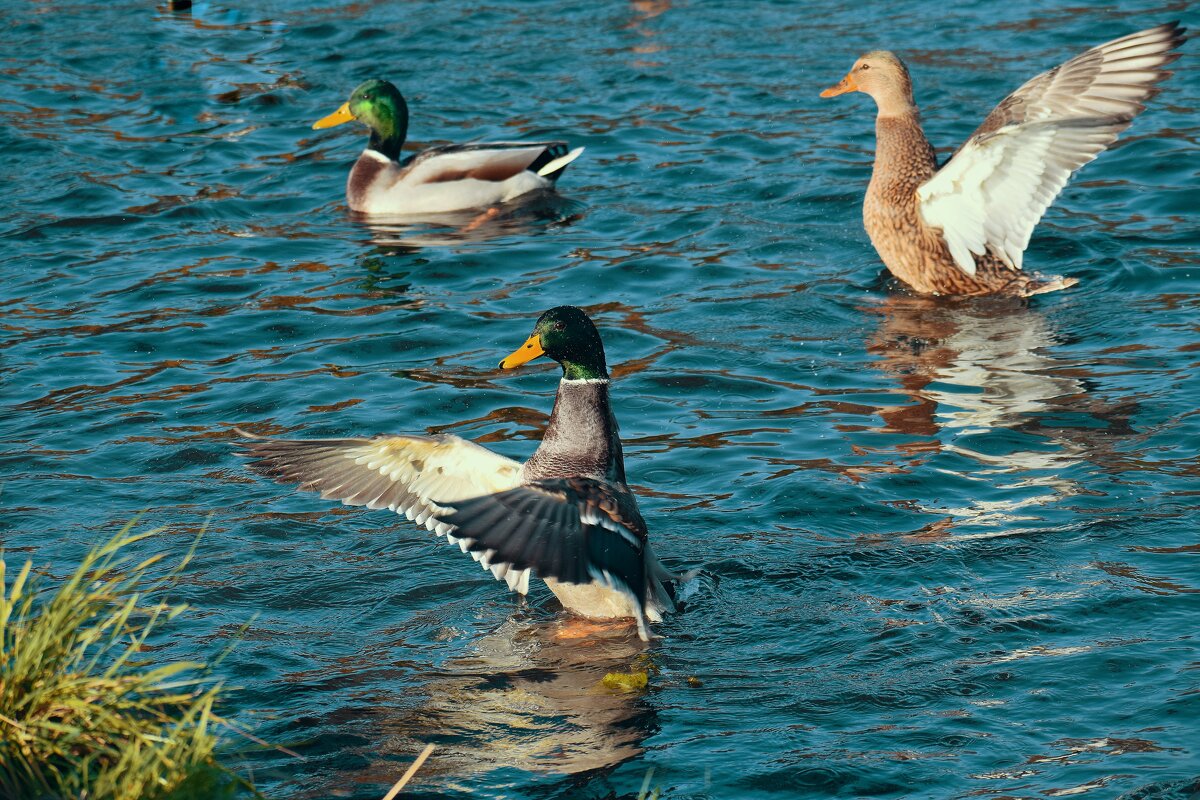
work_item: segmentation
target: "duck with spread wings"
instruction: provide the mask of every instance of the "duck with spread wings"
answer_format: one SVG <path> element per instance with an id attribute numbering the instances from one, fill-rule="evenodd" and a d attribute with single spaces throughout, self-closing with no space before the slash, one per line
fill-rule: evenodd
<path id="1" fill-rule="evenodd" d="M 527 594 L 531 572 L 543 579 L 567 610 L 588 618 L 633 618 L 642 640 L 649 640 L 648 622 L 658 622 L 675 607 L 675 584 L 682 578 L 666 570 L 654 553 L 635 497 L 627 485 L 620 439 L 609 399 L 609 379 L 603 345 L 592 320 L 579 308 L 561 305 L 542 314 L 526 342 L 499 364 L 509 370 L 544 355 L 560 363 L 563 374 L 543 440 L 524 465 L 455 435 L 404 435 L 354 439 L 298 440 L 265 438 L 239 431 L 250 440 L 242 446 L 252 471 L 350 505 L 395 511 L 454 543 L 516 592 Z"/>
<path id="2" fill-rule="evenodd" d="M 1075 285 L 1075 278 L 1043 278 L 1023 271 L 1023 255 L 1035 226 L 1074 172 L 1110 146 L 1158 91 L 1156 84 L 1172 74 L 1163 68 L 1178 58 L 1185 29 L 1170 22 L 1102 44 L 1034 78 L 1003 100 L 950 159 L 939 167 L 933 149 L 923 133 L 907 67 L 890 51 L 872 51 L 860 57 L 843 80 L 820 93 L 823 98 L 856 91 L 870 95 L 877 104 L 875 161 L 863 206 L 864 227 L 887 269 L 919 293 L 963 296 L 997 294 L 1027 296 Z"/>

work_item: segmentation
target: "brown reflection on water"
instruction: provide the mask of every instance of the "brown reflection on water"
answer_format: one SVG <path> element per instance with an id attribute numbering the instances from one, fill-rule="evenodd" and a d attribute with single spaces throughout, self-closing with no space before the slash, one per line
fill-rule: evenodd
<path id="1" fill-rule="evenodd" d="M 1200 593 L 1200 588 L 1189 587 L 1170 578 L 1146 575 L 1131 565 L 1118 562 L 1097 562 L 1093 565 L 1117 579 L 1124 585 L 1132 586 L 1136 590 L 1156 595 L 1191 594 Z"/>
<path id="2" fill-rule="evenodd" d="M 602 682 L 607 673 L 649 669 L 651 685 L 659 679 L 641 641 L 626 628 L 589 636 L 585 639 L 565 638 L 568 630 L 560 620 L 538 622 L 511 619 L 493 634 L 472 640 L 469 654 L 449 660 L 434 671 L 423 668 L 423 680 L 410 693 L 424 696 L 415 702 L 398 697 L 395 705 L 373 701 L 366 722 L 370 743 L 360 753 L 370 764 L 354 771 L 354 782 L 389 785 L 396 780 L 398 759 L 407 760 L 428 741 L 438 741 L 438 748 L 421 772 L 425 781 L 438 784 L 499 770 L 516 769 L 536 774 L 570 775 L 611 769 L 643 752 L 643 740 L 658 730 L 655 712 L 643 693 L 609 689 Z M 363 664 L 346 665 L 346 677 L 363 672 Z M 372 659 L 371 670 L 388 667 Z"/>
<path id="3" fill-rule="evenodd" d="M 16 406 L 16 410 L 27 411 L 49 408 L 56 410 L 81 410 L 95 406 L 100 397 L 107 403 L 126 406 L 137 406 L 144 402 L 171 400 L 209 391 L 216 385 L 225 384 L 271 382 L 323 375 L 341 378 L 354 377 L 363 373 L 344 369 L 332 364 L 317 368 L 286 373 L 258 373 L 229 377 L 215 377 L 193 384 L 183 383 L 148 392 L 110 396 L 114 390 L 144 382 L 170 369 L 181 369 L 194 362 L 169 360 L 158 362 L 135 371 L 129 377 L 107 384 L 83 384 L 52 390 L 42 397 Z"/>
<path id="4" fill-rule="evenodd" d="M 1050 769 L 1082 764 L 1098 764 L 1110 757 L 1172 751 L 1182 752 L 1182 748 L 1164 747 L 1147 738 L 1131 737 L 1102 736 L 1095 738 L 1065 738 L 1052 742 L 1049 746 L 1060 752 L 1052 754 L 1036 754 L 1028 756 L 1022 764 L 989 772 L 971 775 L 975 780 L 1004 781 L 1019 780 L 1039 775 Z M 1116 780 L 1132 777 L 1129 764 L 1123 771 L 1093 778 L 1085 782 L 1041 790 L 1039 794 L 1048 797 L 1059 797 L 1079 795 L 1104 787 Z M 976 796 L 993 796 L 1000 800 L 1011 798 L 1013 787 L 998 789 L 981 789 L 969 794 Z M 1137 733 L 1157 732 L 1160 728 L 1146 728 Z"/>
<path id="5" fill-rule="evenodd" d="M 1024 32 L 1046 29 L 1068 29 L 1079 20 L 1089 25 L 1094 24 L 1097 9 L 1093 6 L 1081 4 L 1059 8 L 1045 7 L 1039 14 L 1026 16 L 1016 20 L 995 22 L 989 25 L 979 24 L 979 30 L 1013 31 Z M 1115 31 L 1121 31 L 1126 24 L 1130 25 L 1129 32 L 1144 27 L 1145 10 L 1134 5 L 1123 9 L 1120 3 L 1104 7 L 1103 14 L 1107 24 Z M 1190 4 L 1184 0 L 1176 0 L 1162 5 L 1160 14 L 1180 13 L 1189 10 Z M 1075 54 L 1066 51 L 1064 57 Z"/>
<path id="6" fill-rule="evenodd" d="M 151 310 L 124 312 L 114 321 L 97 323 L 96 303 L 70 303 L 57 308 L 40 307 L 23 298 L 5 300 L 4 321 L 0 321 L 0 331 L 8 334 L 0 343 L 0 350 L 42 339 L 86 338 L 115 333 L 163 333 L 181 328 L 205 328 L 207 319 L 241 313 L 248 305 L 260 311 L 287 310 L 341 317 L 353 317 L 392 313 L 399 309 L 415 310 L 426 304 L 422 299 L 394 298 L 390 294 L 381 302 L 361 305 L 362 291 L 338 291 L 339 287 L 355 283 L 359 278 L 334 274 L 330 283 L 309 288 L 304 295 L 256 295 L 237 303 L 197 307 L 194 300 L 179 306 L 159 306 Z M 331 271 L 328 266 L 319 262 L 301 262 L 284 266 L 270 261 L 254 267 L 221 266 L 210 270 L 203 269 L 229 259 L 225 257 L 209 257 L 192 264 L 169 268 L 124 287 L 104 291 L 95 295 L 96 300 L 147 289 L 157 285 L 206 279 L 246 278 L 278 271 L 316 273 Z M 59 327 L 32 327 L 13 324 L 16 319 L 63 320 L 69 324 Z M 384 298 L 383 291 L 371 296 Z"/>
<path id="7" fill-rule="evenodd" d="M 582 218 L 585 210 L 585 204 L 552 190 L 530 192 L 508 202 L 487 208 L 435 214 L 415 215 L 369 215 L 348 211 L 351 219 L 363 225 L 370 232 L 370 239 L 385 255 L 397 255 L 416 252 L 424 248 L 434 248 L 479 245 L 505 237 L 527 235 L 550 225 L 558 227 L 570 224 Z"/>
<path id="8" fill-rule="evenodd" d="M 672 0 L 630 0 L 631 20 L 622 27 L 635 33 L 642 39 L 630 46 L 629 50 L 635 57 L 628 62 L 630 66 L 639 69 L 658 68 L 664 66 L 663 62 L 645 57 L 665 51 L 669 48 L 658 38 L 658 33 L 653 25 L 647 25 L 648 22 L 666 13 L 672 6 Z"/>
<path id="9" fill-rule="evenodd" d="M 549 409 L 541 410 L 520 406 L 505 406 L 489 412 L 483 416 L 442 425 L 431 426 L 429 430 L 433 433 L 454 432 L 481 444 L 487 444 L 511 440 L 527 440 L 540 441 L 549 417 Z M 497 424 L 514 427 L 516 431 L 504 430 L 496 430 L 481 434 L 470 433 L 482 427 L 489 427 Z"/>
<path id="10" fill-rule="evenodd" d="M 1091 364 L 1069 364 L 1052 356 L 1059 337 L 1044 313 L 1020 301 L 956 302 L 894 294 L 878 306 L 863 309 L 879 316 L 878 328 L 867 344 L 877 368 L 891 376 L 912 404 L 877 406 L 882 432 L 906 434 L 919 440 L 894 447 L 911 459 L 923 460 L 942 451 L 966 456 L 979 466 L 977 473 L 1012 474 L 1024 486 L 1044 486 L 1046 493 L 1014 500 L 978 501 L 963 509 L 928 509 L 979 522 L 1001 522 L 1023 518 L 1017 515 L 1073 495 L 1091 492 L 1061 473 L 1071 466 L 1087 459 L 1105 467 L 1128 466 L 1129 455 L 1116 451 L 1120 437 L 1136 434 L 1128 422 L 1137 405 L 1133 400 L 1110 402 L 1090 392 L 1089 379 L 1096 377 Z M 984 453 L 955 442 L 959 438 L 1002 428 L 1042 437 L 1055 447 Z"/>

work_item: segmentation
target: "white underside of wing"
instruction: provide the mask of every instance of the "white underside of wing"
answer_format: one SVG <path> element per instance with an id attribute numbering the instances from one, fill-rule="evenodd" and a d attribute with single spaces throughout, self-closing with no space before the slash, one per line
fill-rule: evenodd
<path id="1" fill-rule="evenodd" d="M 470 540 L 453 536 L 454 527 L 439 520 L 436 514 L 444 512 L 448 503 L 512 489 L 520 484 L 520 464 L 467 440 L 448 436 L 436 441 L 405 437 L 382 438 L 345 452 L 345 457 L 420 496 L 405 502 L 387 502 L 388 494 L 385 490 L 376 498 L 360 504 L 373 508 L 388 508 L 446 538 L 491 572 L 497 580 L 504 580 L 511 589 L 524 595 L 528 592 L 529 570 L 514 570 L 507 564 L 491 564 L 490 554 L 469 551 Z"/>
<path id="2" fill-rule="evenodd" d="M 555 159 L 549 162 L 540 168 L 537 173 L 540 176 L 550 175 L 566 166 L 576 159 L 583 152 L 585 148 L 581 146 L 572 150 L 565 155 Z"/>
<path id="3" fill-rule="evenodd" d="M 955 263 L 968 275 L 975 275 L 975 256 L 987 254 L 989 248 L 1014 268 L 1021 268 L 1023 252 L 1033 229 L 1047 205 L 1039 202 L 1046 176 L 1045 156 L 1055 134 L 1053 127 L 1013 126 L 983 140 L 970 142 L 917 191 L 920 211 L 927 225 L 940 229 Z"/>
<path id="4" fill-rule="evenodd" d="M 435 439 L 398 436 L 377 438 L 359 447 L 345 449 L 345 457 L 398 483 L 420 496 L 423 503 L 433 505 L 433 499 L 443 502 L 460 500 L 514 488 L 518 484 L 520 464 L 472 442 L 455 436 L 446 436 Z"/>
<path id="5" fill-rule="evenodd" d="M 1000 121 L 1008 123 L 994 129 L 987 122 L 938 172 L 917 190 L 920 213 L 928 226 L 940 230 L 955 262 L 966 274 L 975 274 L 975 257 L 990 253 L 1018 270 L 1034 227 L 1074 171 L 1095 158 L 1116 139 L 1155 91 L 1154 85 L 1170 74 L 1161 69 L 1179 56 L 1174 50 L 1184 40 L 1176 23 L 1169 23 L 1122 37 L 1092 49 L 1028 81 L 995 109 Z"/>
<path id="6" fill-rule="evenodd" d="M 1091 160 L 1116 137 L 1108 126 L 1049 121 L 1010 126 L 979 140 L 969 141 L 959 152 L 917 191 L 921 216 L 928 226 L 940 230 L 955 262 L 968 275 L 975 275 L 975 258 L 990 252 L 1015 269 L 1022 269 L 1023 253 L 1038 222 L 1078 166 Z"/>

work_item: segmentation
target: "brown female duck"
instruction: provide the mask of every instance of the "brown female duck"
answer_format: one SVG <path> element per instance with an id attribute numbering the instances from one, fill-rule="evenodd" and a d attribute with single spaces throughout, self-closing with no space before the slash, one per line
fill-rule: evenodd
<path id="1" fill-rule="evenodd" d="M 873 172 L 863 204 L 864 227 L 889 272 L 920 293 L 964 296 L 994 294 L 1031 295 L 1075 285 L 1075 278 L 1042 278 L 1022 272 L 1022 257 L 1034 227 L 1074 171 L 1106 149 L 1158 91 L 1156 84 L 1173 73 L 1162 68 L 1180 56 L 1175 50 L 1186 38 L 1177 23 L 1168 23 L 1103 44 L 1034 78 L 1003 100 L 947 162 L 940 166 L 922 130 L 908 71 L 902 61 L 889 51 L 874 51 L 861 56 L 841 82 L 821 92 L 823 98 L 860 90 L 877 102 L 876 149 Z"/>

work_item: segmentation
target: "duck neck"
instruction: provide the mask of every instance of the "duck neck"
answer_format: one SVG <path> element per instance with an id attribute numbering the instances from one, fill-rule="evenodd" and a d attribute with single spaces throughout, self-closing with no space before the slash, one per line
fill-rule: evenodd
<path id="1" fill-rule="evenodd" d="M 372 150 L 379 152 L 391 160 L 395 161 L 399 160 L 400 153 L 405 140 L 405 136 L 391 136 L 386 138 L 373 129 L 372 131 L 368 147 Z"/>
<path id="2" fill-rule="evenodd" d="M 876 148 L 872 182 L 881 181 L 891 184 L 899 182 L 912 185 L 914 189 L 930 177 L 936 169 L 936 156 L 922 129 L 918 110 L 909 100 L 904 103 L 896 100 L 887 104 L 880 102 L 876 122 Z"/>
<path id="3" fill-rule="evenodd" d="M 598 364 L 593 357 L 587 361 L 573 361 L 565 357 L 561 361 L 564 381 L 609 381 L 609 376 L 603 360 L 602 352 Z"/>
<path id="4" fill-rule="evenodd" d="M 370 123 L 370 132 L 369 149 L 379 152 L 394 161 L 398 160 L 407 135 L 408 119 L 408 111 L 406 103 L 400 96 L 391 105 L 383 106 L 376 110 L 373 118 Z"/>
<path id="5" fill-rule="evenodd" d="M 542 442 L 525 466 L 527 479 L 542 479 L 577 476 L 593 477 L 623 484 L 626 480 L 618 428 L 609 402 L 609 379 L 605 378 L 573 379 L 565 376 L 559 385 L 554 406 Z"/>

